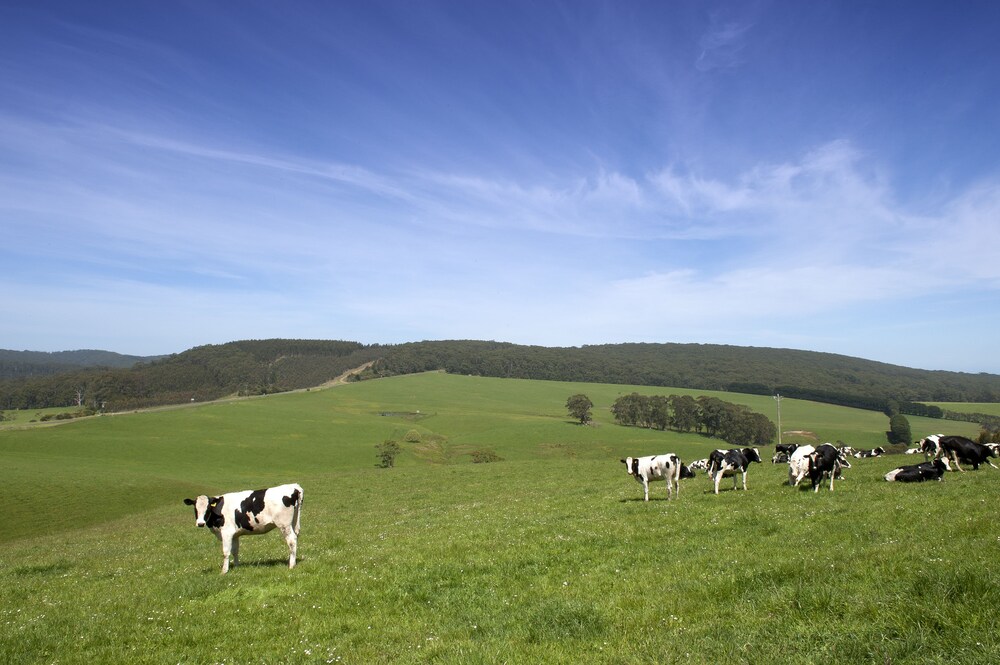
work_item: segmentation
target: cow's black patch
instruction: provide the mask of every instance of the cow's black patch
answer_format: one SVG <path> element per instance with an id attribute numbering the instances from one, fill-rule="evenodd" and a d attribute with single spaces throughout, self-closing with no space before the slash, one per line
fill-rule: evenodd
<path id="1" fill-rule="evenodd" d="M 264 498 L 266 490 L 262 489 L 251 492 L 249 496 L 242 501 L 239 508 L 235 511 L 234 518 L 238 527 L 248 531 L 253 531 L 253 524 L 250 520 L 251 515 L 255 516 L 263 511 L 265 507 L 265 502 Z"/>
<path id="2" fill-rule="evenodd" d="M 214 499 L 210 499 L 209 509 L 206 513 L 205 523 L 208 528 L 213 529 L 221 528 L 225 523 L 225 519 L 222 513 L 222 509 L 224 504 L 224 497 L 219 497 Z"/>
<path id="3" fill-rule="evenodd" d="M 298 490 L 294 490 L 291 496 L 286 497 L 282 497 L 282 502 L 286 507 L 290 507 L 294 505 L 299 501 L 299 497 L 300 493 Z"/>

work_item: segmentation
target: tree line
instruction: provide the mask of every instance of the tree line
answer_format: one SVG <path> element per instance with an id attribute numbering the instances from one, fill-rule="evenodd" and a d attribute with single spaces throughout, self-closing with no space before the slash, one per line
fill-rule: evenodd
<path id="1" fill-rule="evenodd" d="M 940 409 L 919 402 L 1000 402 L 1000 375 L 951 372 L 914 369 L 835 354 L 795 350 L 703 344 L 625 344 L 566 347 L 525 346 L 498 342 L 458 340 L 419 342 L 389 346 L 372 368 L 373 377 L 443 369 L 450 373 L 497 377 L 674 387 L 768 395 L 774 394 L 890 413 L 892 401 L 902 414 L 941 417 Z"/>
<path id="2" fill-rule="evenodd" d="M 758 446 L 770 444 L 776 437 L 777 427 L 766 415 L 754 412 L 744 405 L 730 403 L 715 397 L 703 396 L 696 398 L 688 395 L 650 396 L 633 393 L 618 397 L 611 408 L 615 421 L 622 425 L 664 430 L 669 429 L 681 432 L 696 432 L 721 439 L 732 445 Z"/>

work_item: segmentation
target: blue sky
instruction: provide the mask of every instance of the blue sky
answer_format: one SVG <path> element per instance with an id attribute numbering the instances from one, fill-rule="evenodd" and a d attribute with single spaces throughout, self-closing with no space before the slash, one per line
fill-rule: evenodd
<path id="1" fill-rule="evenodd" d="M 487 339 L 553 346 L 624 342 L 697 342 L 823 350 L 920 368 L 1000 372 L 1000 3 L 890 2 L 329 2 L 217 1 L 57 3 L 35 0 L 0 4 L 0 348 L 43 350 L 97 348 L 142 355 L 178 352 L 202 344 L 271 337 L 345 339 L 377 344 L 436 339 Z"/>

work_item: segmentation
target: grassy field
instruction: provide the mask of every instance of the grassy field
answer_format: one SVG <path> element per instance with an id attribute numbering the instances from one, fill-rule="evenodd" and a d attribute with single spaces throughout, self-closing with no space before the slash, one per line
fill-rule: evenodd
<path id="1" fill-rule="evenodd" d="M 926 404 L 937 406 L 944 410 L 949 410 L 964 413 L 976 413 L 996 416 L 1000 416 L 1000 403 L 983 403 L 961 402 L 929 402 Z"/>
<path id="2" fill-rule="evenodd" d="M 662 483 L 650 488 L 654 501 L 643 503 L 641 486 L 625 474 L 618 457 L 674 451 L 687 460 L 705 456 L 719 442 L 700 437 L 614 426 L 608 408 L 625 387 L 490 379 L 431 373 L 265 398 L 0 431 L 0 463 L 6 522 L 0 540 L 0 663 L 277 663 L 322 662 L 559 663 L 992 663 L 999 662 L 996 500 L 1000 471 L 988 468 L 914 486 L 884 483 L 882 473 L 913 458 L 898 456 L 858 461 L 833 493 L 789 489 L 784 465 L 754 465 L 748 490 L 711 494 L 705 475 L 684 482 L 679 501 L 665 501 Z M 287 549 L 276 533 L 244 540 L 240 567 L 220 577 L 221 552 L 216 539 L 196 526 L 182 498 L 293 481 L 305 486 L 299 567 L 286 570 Z M 882 414 L 783 399 L 782 426 L 796 436 L 871 448 L 883 442 L 888 420 Z M 571 424 L 563 404 L 575 392 L 584 392 L 595 402 L 595 426 Z M 975 435 L 975 425 L 910 418 L 914 436 L 939 431 Z M 404 446 L 395 469 L 378 469 L 375 445 L 391 437 Z M 774 417 L 772 398 L 719 393 Z M 492 449 L 504 461 L 472 465 L 471 451 Z M 411 429 L 421 433 L 420 443 L 402 442 Z M 651 394 L 680 393 L 670 389 L 636 389 Z"/>

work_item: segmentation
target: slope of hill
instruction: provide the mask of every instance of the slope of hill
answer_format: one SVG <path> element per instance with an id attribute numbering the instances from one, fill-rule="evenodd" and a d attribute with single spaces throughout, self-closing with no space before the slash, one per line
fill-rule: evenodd
<path id="1" fill-rule="evenodd" d="M 317 386 L 351 369 L 374 359 L 379 349 L 353 342 L 302 340 L 252 340 L 197 347 L 184 352 L 128 368 L 76 368 L 49 376 L 0 381 L 0 409 L 18 409 L 76 405 L 98 410 L 117 411 L 165 404 L 209 400 L 232 394 L 263 394 Z"/>

